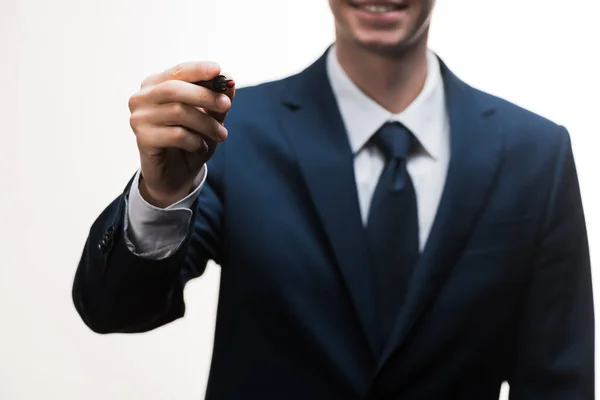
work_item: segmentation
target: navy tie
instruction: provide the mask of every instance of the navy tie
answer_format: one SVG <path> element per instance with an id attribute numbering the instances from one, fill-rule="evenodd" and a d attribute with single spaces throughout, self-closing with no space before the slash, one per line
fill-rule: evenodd
<path id="1" fill-rule="evenodd" d="M 407 160 L 413 144 L 413 136 L 409 130 L 398 122 L 384 124 L 372 138 L 370 144 L 378 147 L 385 157 L 386 163 L 377 185 L 371 204 L 367 226 L 367 239 L 372 256 L 375 281 L 377 311 L 380 323 L 381 343 L 382 349 L 388 339 L 405 298 L 408 281 L 419 256 L 419 231 L 416 196 L 414 186 L 406 168 Z"/>

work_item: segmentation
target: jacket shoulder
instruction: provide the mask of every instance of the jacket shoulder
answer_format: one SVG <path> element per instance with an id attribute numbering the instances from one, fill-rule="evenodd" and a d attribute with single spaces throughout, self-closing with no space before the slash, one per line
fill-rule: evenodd
<path id="1" fill-rule="evenodd" d="M 481 90 L 473 88 L 473 92 L 478 104 L 483 105 L 488 110 L 494 110 L 489 114 L 494 126 L 498 127 L 498 133 L 502 134 L 504 138 L 505 155 L 510 162 L 520 163 L 525 162 L 532 168 L 536 165 L 550 169 L 571 150 L 571 138 L 567 129 L 560 124 L 542 115 L 508 100 Z"/>
<path id="2" fill-rule="evenodd" d="M 506 99 L 476 88 L 472 88 L 474 96 L 479 104 L 485 105 L 489 109 L 494 110 L 496 120 L 503 128 L 504 132 L 515 139 L 519 138 L 531 140 L 546 140 L 550 137 L 561 137 L 566 130 L 563 126 L 552 120 L 542 115 Z"/>

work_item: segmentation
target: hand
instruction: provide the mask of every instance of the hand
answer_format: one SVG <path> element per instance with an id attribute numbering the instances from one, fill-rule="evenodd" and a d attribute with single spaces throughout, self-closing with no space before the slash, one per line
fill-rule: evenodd
<path id="1" fill-rule="evenodd" d="M 231 106 L 235 91 L 234 87 L 225 93 L 215 93 L 210 90 L 190 83 L 196 81 L 213 79 L 221 73 L 220 65 L 210 62 L 192 62 L 180 64 L 166 71 L 150 76 L 142 83 L 140 91 L 134 94 L 128 102 L 131 113 L 130 124 L 137 139 L 141 165 L 140 193 L 144 199 L 155 206 L 164 208 L 182 199 L 190 193 L 194 179 L 202 167 L 213 155 L 219 142 L 224 141 L 228 133 L 222 123 Z"/>

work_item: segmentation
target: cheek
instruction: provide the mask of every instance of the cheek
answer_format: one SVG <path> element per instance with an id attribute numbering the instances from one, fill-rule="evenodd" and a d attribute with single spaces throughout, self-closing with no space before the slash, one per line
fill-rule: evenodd
<path id="1" fill-rule="evenodd" d="M 419 22 L 423 23 L 430 19 L 432 13 L 436 2 L 435 0 L 424 0 L 420 2 L 419 3 L 419 12 L 420 20 Z"/>
<path id="2" fill-rule="evenodd" d="M 338 32 L 344 35 L 350 32 L 356 31 L 360 26 L 359 21 L 355 21 L 352 15 L 352 10 L 346 1 L 347 0 L 329 0 L 330 7 L 335 21 L 335 25 Z"/>
<path id="3" fill-rule="evenodd" d="M 329 5 L 332 12 L 336 18 L 338 17 L 346 4 L 345 5 L 345 0 L 329 0 Z"/>

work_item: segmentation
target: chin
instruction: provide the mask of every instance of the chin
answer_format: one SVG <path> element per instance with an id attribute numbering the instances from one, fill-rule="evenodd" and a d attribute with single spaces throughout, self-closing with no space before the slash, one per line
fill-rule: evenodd
<path id="1" fill-rule="evenodd" d="M 354 36 L 355 42 L 359 44 L 362 48 L 383 49 L 388 49 L 390 50 L 404 48 L 408 46 L 408 40 L 403 36 L 397 35 L 383 34 L 385 35 L 377 34 L 362 34 L 358 31 Z"/>
<path id="2" fill-rule="evenodd" d="M 381 55 L 394 56 L 402 55 L 416 47 L 422 37 L 423 36 L 411 36 L 407 35 L 402 32 L 393 35 L 389 33 L 383 34 L 368 34 L 357 32 L 353 36 L 353 40 L 355 44 L 364 49 Z"/>

